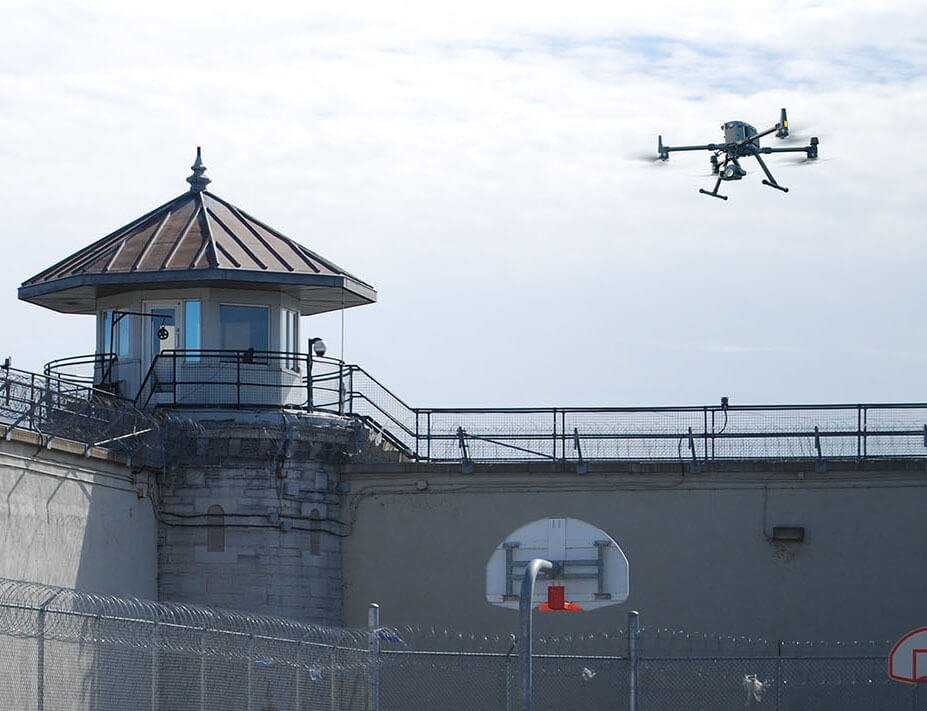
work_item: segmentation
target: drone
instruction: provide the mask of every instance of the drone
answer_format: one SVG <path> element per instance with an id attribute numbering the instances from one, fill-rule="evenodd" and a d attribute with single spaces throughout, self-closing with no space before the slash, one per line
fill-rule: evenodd
<path id="1" fill-rule="evenodd" d="M 658 158 L 664 161 L 668 160 L 670 152 L 704 150 L 711 151 L 710 161 L 713 175 L 719 176 L 712 190 L 699 189 L 700 193 L 725 200 L 729 197 L 718 192 L 722 182 L 741 180 L 747 173 L 740 163 L 740 158 L 751 157 L 756 159 L 766 176 L 762 183 L 777 190 L 788 192 L 788 188 L 777 183 L 760 154 L 805 152 L 807 161 L 818 159 L 818 137 L 811 137 L 807 146 L 795 147 L 761 147 L 759 139 L 773 133 L 781 140 L 790 137 L 786 109 L 782 108 L 780 114 L 780 121 L 771 128 L 758 133 L 753 126 L 742 121 L 730 121 L 721 126 L 724 133 L 724 143 L 689 146 L 667 146 L 663 144 L 662 135 L 658 137 Z"/>

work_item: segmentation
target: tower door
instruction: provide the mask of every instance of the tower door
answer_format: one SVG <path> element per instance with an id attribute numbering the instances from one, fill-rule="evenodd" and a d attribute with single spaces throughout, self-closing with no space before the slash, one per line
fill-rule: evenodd
<path id="1" fill-rule="evenodd" d="M 144 340 L 143 349 L 143 356 L 149 367 L 158 355 L 163 351 L 183 348 L 183 336 L 180 323 L 181 301 L 145 301 L 143 310 L 148 316 L 144 319 L 147 323 L 143 325 Z"/>

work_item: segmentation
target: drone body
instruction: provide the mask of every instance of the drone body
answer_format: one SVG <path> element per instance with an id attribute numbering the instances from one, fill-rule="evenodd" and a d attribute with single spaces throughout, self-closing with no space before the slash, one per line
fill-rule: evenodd
<path id="1" fill-rule="evenodd" d="M 764 154 L 804 152 L 808 161 L 818 158 L 818 137 L 810 137 L 809 145 L 800 147 L 761 147 L 759 138 L 775 133 L 778 138 L 784 139 L 789 136 L 788 120 L 785 107 L 780 112 L 780 121 L 769 129 L 759 132 L 751 125 L 741 121 L 729 121 L 721 126 L 725 138 L 723 143 L 691 146 L 665 146 L 662 141 L 662 136 L 658 136 L 658 157 L 662 160 L 668 160 L 670 152 L 704 150 L 711 151 L 710 161 L 712 168 L 712 174 L 718 176 L 714 187 L 711 191 L 700 189 L 700 193 L 727 200 L 727 196 L 718 193 L 722 181 L 741 180 L 747 173 L 740 163 L 741 158 L 754 157 L 766 175 L 763 184 L 786 193 L 789 189 L 778 184 L 760 155 Z"/>

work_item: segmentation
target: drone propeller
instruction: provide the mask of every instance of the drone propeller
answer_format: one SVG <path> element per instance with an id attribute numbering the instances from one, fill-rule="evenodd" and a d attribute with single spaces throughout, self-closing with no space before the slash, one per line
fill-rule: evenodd
<path id="1" fill-rule="evenodd" d="M 808 157 L 801 157 L 799 158 L 787 159 L 779 164 L 785 167 L 806 167 L 828 161 L 833 159 L 829 157 L 810 158 Z"/>
<path id="2" fill-rule="evenodd" d="M 629 156 L 629 159 L 641 162 L 655 166 L 666 166 L 671 165 L 666 161 L 662 160 L 659 156 L 656 156 L 652 153 L 641 153 Z"/>
<path id="3" fill-rule="evenodd" d="M 820 134 L 814 133 L 802 132 L 798 133 L 790 132 L 788 136 L 777 141 L 778 144 L 790 145 L 801 144 L 808 144 L 813 136 L 820 138 Z"/>

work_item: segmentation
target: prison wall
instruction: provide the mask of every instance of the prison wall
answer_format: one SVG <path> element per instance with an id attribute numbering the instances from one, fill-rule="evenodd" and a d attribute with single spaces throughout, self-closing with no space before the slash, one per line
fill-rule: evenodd
<path id="1" fill-rule="evenodd" d="M 348 466 L 342 476 L 351 489 L 344 502 L 344 614 L 346 625 L 363 625 L 368 603 L 379 602 L 384 623 L 480 632 L 516 632 L 518 613 L 489 606 L 485 600 L 485 565 L 493 549 L 511 532 L 529 521 L 550 517 L 576 517 L 601 527 L 619 543 L 630 561 L 630 598 L 625 604 L 581 614 L 548 613 L 535 616 L 538 633 L 602 631 L 624 627 L 627 610 L 639 610 L 645 625 L 695 632 L 753 636 L 776 640 L 841 640 L 890 639 L 925 622 L 927 519 L 927 474 L 924 461 L 829 462 L 826 472 L 818 473 L 814 462 L 757 461 L 713 463 L 707 472 L 695 475 L 679 464 L 617 464 L 593 466 L 587 475 L 553 465 L 477 465 L 473 474 L 462 474 L 460 466 L 411 465 Z M 772 529 L 783 526 L 804 528 L 804 541 L 775 541 Z"/>
<path id="2" fill-rule="evenodd" d="M 48 440 L 37 433 L 13 429 L 9 439 L 0 439 L 0 577 L 66 587 L 89 592 L 155 598 L 157 594 L 157 526 L 146 472 L 133 470 L 104 449 L 95 448 L 85 453 L 85 445 L 61 439 Z"/>
<path id="3" fill-rule="evenodd" d="M 196 421 L 167 443 L 173 464 L 163 476 L 160 489 L 159 599 L 207 605 L 286 617 L 321 624 L 341 624 L 341 574 L 339 478 L 338 470 L 345 448 L 351 448 L 359 430 L 355 421 L 334 415 L 277 412 L 239 411 L 220 413 L 186 413 Z"/>

